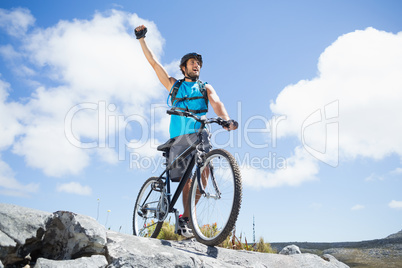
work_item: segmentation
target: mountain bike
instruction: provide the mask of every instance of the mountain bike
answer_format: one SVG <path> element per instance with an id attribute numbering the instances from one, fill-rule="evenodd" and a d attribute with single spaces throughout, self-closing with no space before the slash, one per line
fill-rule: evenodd
<path id="1" fill-rule="evenodd" d="M 190 211 L 189 224 L 197 241 L 210 246 L 215 246 L 221 243 L 229 236 L 235 225 L 240 210 L 242 198 L 242 182 L 239 168 L 235 159 L 228 151 L 221 149 L 214 149 L 206 153 L 204 147 L 205 139 L 201 133 L 206 125 L 215 123 L 228 128 L 231 122 L 218 118 L 212 118 L 200 117 L 190 112 L 171 109 L 167 111 L 168 114 L 189 117 L 193 118 L 200 123 L 196 141 L 192 144 L 170 164 L 168 159 L 169 151 L 175 139 L 170 139 L 164 144 L 158 146 L 157 150 L 162 151 L 166 160 L 165 164 L 166 168 L 159 177 L 152 177 L 145 181 L 139 193 L 134 207 L 133 218 L 133 233 L 138 236 L 156 238 L 160 231 L 169 213 L 174 213 L 176 221 L 175 230 L 177 234 L 179 218 L 179 211 L 174 207 L 187 181 L 191 179 L 191 186 L 188 201 Z M 173 196 L 171 194 L 171 183 L 170 172 L 173 166 L 192 154 L 191 160 L 188 164 Z"/>

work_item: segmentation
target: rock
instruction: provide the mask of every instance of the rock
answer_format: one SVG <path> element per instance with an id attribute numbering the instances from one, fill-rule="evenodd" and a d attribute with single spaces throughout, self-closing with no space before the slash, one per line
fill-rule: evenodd
<path id="1" fill-rule="evenodd" d="M 78 259 L 72 260 L 64 260 L 60 261 L 44 259 L 45 258 L 39 258 L 36 263 L 34 268 L 56 268 L 54 267 L 61 268 L 78 268 L 76 267 L 85 268 L 101 268 L 105 267 L 109 264 L 108 263 L 105 256 L 99 255 L 93 255 L 95 256 L 87 257 L 83 257 Z"/>
<path id="2" fill-rule="evenodd" d="M 301 252 L 298 246 L 294 245 L 290 245 L 288 246 L 287 246 L 280 251 L 279 254 L 286 255 L 301 254 Z"/>
<path id="3" fill-rule="evenodd" d="M 389 239 L 402 238 L 402 230 L 398 232 L 390 235 L 385 238 L 385 239 Z"/>
<path id="4" fill-rule="evenodd" d="M 260 253 L 247 251 L 238 251 L 215 247 L 209 247 L 194 240 L 174 241 L 168 241 L 139 237 L 108 231 L 92 218 L 64 211 L 59 211 L 52 214 L 24 208 L 12 205 L 0 204 L 0 267 L 25 267 L 42 268 L 105 267 L 109 268 L 118 267 L 265 267 L 280 268 L 284 267 L 295 268 L 303 267 L 318 268 L 341 268 L 348 267 L 330 255 L 326 255 L 322 258 L 313 254 L 295 254 L 291 255 Z M 298 252 L 292 245 L 288 252 Z"/>
<path id="5" fill-rule="evenodd" d="M 56 260 L 64 260 L 87 256 L 104 254 L 106 239 L 106 229 L 92 218 L 63 211 L 53 213 L 49 213 L 7 204 L 0 204 L 0 259 L 4 265 L 15 264 L 23 264 L 27 262 L 26 257 L 30 254 L 35 260 L 40 257 Z"/>
<path id="6" fill-rule="evenodd" d="M 41 242 L 46 228 L 46 224 L 52 215 L 53 214 L 41 211 L 8 204 L 0 204 L 0 253 L 0 259 L 4 265 L 24 261 L 24 259 L 28 254 L 32 252 L 34 253 L 40 250 L 41 246 Z"/>
<path id="7" fill-rule="evenodd" d="M 325 260 L 331 263 L 336 265 L 336 267 L 345 268 L 349 267 L 349 266 L 339 261 L 333 256 L 329 254 L 325 254 L 321 257 Z"/>
<path id="8" fill-rule="evenodd" d="M 43 235 L 43 231 L 48 220 L 53 214 L 37 210 L 30 209 L 14 205 L 6 204 L 0 204 L 0 227 L 1 231 L 8 235 L 12 239 L 19 244 L 24 244 L 27 240 L 32 239 L 39 238 Z"/>
<path id="9" fill-rule="evenodd" d="M 174 241 L 166 241 L 121 234 L 109 231 L 108 230 L 107 235 L 108 240 L 107 245 L 108 259 L 110 268 L 125 267 L 250 267 L 295 268 L 307 267 L 312 268 L 346 268 L 347 266 L 333 258 L 326 260 L 314 254 L 301 254 L 286 256 L 286 255 L 262 253 L 246 251 L 238 251 L 216 247 L 209 247 L 199 243 L 194 240 Z"/>
<path id="10" fill-rule="evenodd" d="M 106 242 L 106 229 L 92 218 L 64 211 L 58 211 L 53 214 L 53 218 L 47 225 L 47 230 L 43 240 L 43 245 L 42 256 L 46 258 L 57 260 L 64 260 L 73 259 L 84 256 L 90 256 L 96 254 L 104 254 L 104 250 Z"/>

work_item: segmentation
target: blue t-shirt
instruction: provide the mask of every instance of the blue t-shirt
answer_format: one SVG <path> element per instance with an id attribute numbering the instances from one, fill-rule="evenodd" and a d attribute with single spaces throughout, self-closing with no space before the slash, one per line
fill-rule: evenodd
<path id="1" fill-rule="evenodd" d="M 170 128 L 169 127 L 170 135 L 170 139 L 181 135 L 194 133 L 198 131 L 201 124 L 195 120 L 196 119 L 175 115 L 171 115 Z M 203 96 L 198 82 L 189 82 L 183 81 L 177 93 L 176 98 L 190 98 Z M 173 105 L 174 107 L 183 108 L 187 108 L 187 106 L 189 110 L 205 110 L 209 107 L 203 98 L 192 100 L 176 101 Z M 201 113 L 197 113 L 198 117 L 206 114 L 206 111 Z M 171 90 L 172 91 L 174 84 Z"/>

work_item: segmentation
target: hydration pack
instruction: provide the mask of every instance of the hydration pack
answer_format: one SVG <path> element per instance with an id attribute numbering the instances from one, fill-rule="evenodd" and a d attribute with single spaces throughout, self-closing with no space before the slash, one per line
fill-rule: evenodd
<path id="1" fill-rule="evenodd" d="M 173 88 L 169 94 L 171 99 L 171 104 L 177 108 L 175 109 L 187 111 L 191 112 L 195 114 L 204 113 L 208 112 L 208 97 L 206 88 L 204 82 L 203 84 L 200 80 L 196 80 L 199 86 L 199 88 L 202 95 L 203 96 L 191 97 L 176 98 L 179 89 L 184 80 L 185 79 L 181 79 L 176 81 L 173 87 Z M 188 101 L 195 100 L 198 99 L 204 99 L 206 105 L 206 109 L 200 110 L 195 110 L 189 109 L 186 105 L 186 108 L 184 108 L 176 107 L 176 104 L 183 101 Z"/>

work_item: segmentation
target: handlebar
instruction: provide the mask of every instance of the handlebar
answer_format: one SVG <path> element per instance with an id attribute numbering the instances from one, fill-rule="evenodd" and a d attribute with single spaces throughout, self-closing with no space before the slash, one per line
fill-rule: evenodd
<path id="1" fill-rule="evenodd" d="M 167 110 L 167 114 L 171 115 L 175 115 L 193 118 L 194 119 L 204 125 L 207 124 L 216 123 L 222 126 L 223 127 L 229 128 L 232 123 L 234 124 L 236 130 L 238 126 L 238 122 L 234 120 L 225 120 L 219 117 L 213 118 L 206 118 L 200 117 L 188 111 L 178 111 L 173 108 L 169 110 Z"/>

